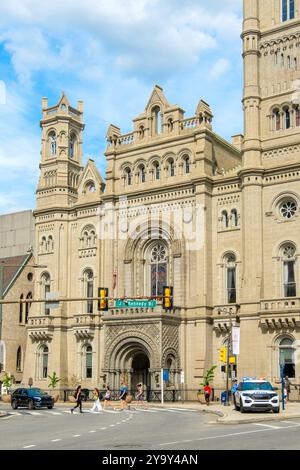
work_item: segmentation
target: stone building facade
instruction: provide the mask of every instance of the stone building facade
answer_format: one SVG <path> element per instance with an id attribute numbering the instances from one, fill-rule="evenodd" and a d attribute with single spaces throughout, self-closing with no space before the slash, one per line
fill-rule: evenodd
<path id="1" fill-rule="evenodd" d="M 41 172 L 37 190 L 35 217 L 37 262 L 48 267 L 36 273 L 35 291 L 37 298 L 43 298 L 48 291 L 58 292 L 61 301 L 59 309 L 48 309 L 42 304 L 33 305 L 29 321 L 24 381 L 32 375 L 36 385 L 45 386 L 47 373 L 57 372 L 65 387 L 76 381 L 89 388 L 106 382 L 116 389 L 124 379 L 133 389 L 140 380 L 150 389 L 160 389 L 160 368 L 170 368 L 170 385 L 191 390 L 197 389 L 207 368 L 218 363 L 215 386 L 225 387 L 218 352 L 228 339 L 230 311 L 234 322 L 241 329 L 240 354 L 237 359 L 237 374 L 265 376 L 274 382 L 279 379 L 279 360 L 284 360 L 286 374 L 299 383 L 300 369 L 297 359 L 300 337 L 299 302 L 300 208 L 300 84 L 300 0 L 245 0 L 243 33 L 244 85 L 243 103 L 245 122 L 244 135 L 234 136 L 231 144 L 213 132 L 213 113 L 208 104 L 201 99 L 192 118 L 186 118 L 182 107 L 169 103 L 161 87 L 155 86 L 143 113 L 133 120 L 133 132 L 124 135 L 116 125 L 110 125 L 107 134 L 108 146 L 105 154 L 107 165 L 105 181 L 101 178 L 93 160 L 82 166 L 83 103 L 73 108 L 64 93 L 57 105 L 52 107 L 43 99 Z M 100 315 L 95 300 L 67 301 L 63 299 L 96 297 L 98 287 L 107 287 L 111 298 L 143 298 L 161 295 L 163 285 L 174 286 L 174 309 L 167 313 L 159 302 L 155 309 L 117 307 L 111 299 L 108 311 Z"/>

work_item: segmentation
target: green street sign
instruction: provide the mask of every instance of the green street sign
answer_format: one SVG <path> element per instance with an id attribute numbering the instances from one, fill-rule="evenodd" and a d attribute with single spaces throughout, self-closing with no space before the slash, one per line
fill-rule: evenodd
<path id="1" fill-rule="evenodd" d="M 156 300 L 116 300 L 115 308 L 154 308 L 158 305 L 157 304 Z"/>

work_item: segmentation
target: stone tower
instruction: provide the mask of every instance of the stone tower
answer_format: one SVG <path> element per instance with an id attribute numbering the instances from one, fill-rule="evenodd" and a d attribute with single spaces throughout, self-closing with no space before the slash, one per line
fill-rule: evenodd
<path id="1" fill-rule="evenodd" d="M 68 99 L 63 92 L 59 102 L 56 106 L 48 107 L 48 99 L 43 97 L 42 104 L 43 116 L 41 121 L 42 135 L 42 140 L 41 161 L 40 168 L 41 172 L 37 190 L 37 210 L 51 207 L 67 207 L 76 201 L 77 197 L 77 190 L 81 169 L 82 171 L 82 133 L 84 128 L 83 119 L 83 103 L 79 101 L 77 109 L 70 106 Z"/>

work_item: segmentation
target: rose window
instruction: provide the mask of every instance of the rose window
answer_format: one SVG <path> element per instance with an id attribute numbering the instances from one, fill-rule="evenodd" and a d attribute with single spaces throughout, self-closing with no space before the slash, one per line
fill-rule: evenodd
<path id="1" fill-rule="evenodd" d="M 158 244 L 153 248 L 151 256 L 151 262 L 154 263 L 158 263 L 163 262 L 167 260 L 167 255 L 165 246 L 161 244 Z"/>
<path id="2" fill-rule="evenodd" d="M 280 206 L 280 213 L 282 216 L 284 218 L 288 220 L 294 217 L 297 211 L 297 205 L 295 201 L 294 201 L 291 200 L 283 202 Z"/>

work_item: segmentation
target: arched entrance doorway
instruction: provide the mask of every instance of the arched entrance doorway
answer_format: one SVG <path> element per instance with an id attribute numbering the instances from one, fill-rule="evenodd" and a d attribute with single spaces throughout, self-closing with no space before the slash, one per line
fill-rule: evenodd
<path id="1" fill-rule="evenodd" d="M 144 353 L 139 352 L 133 357 L 131 369 L 132 369 L 131 380 L 132 389 L 136 391 L 137 384 L 142 383 L 144 386 L 144 390 L 145 388 L 150 389 L 150 375 L 149 377 L 150 362 L 148 356 Z"/>

